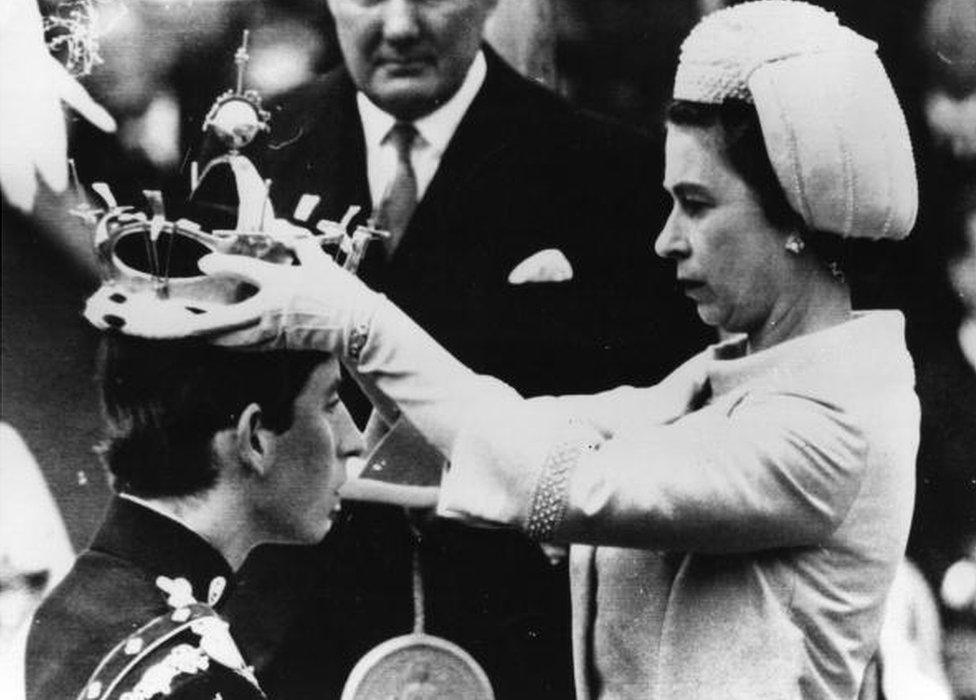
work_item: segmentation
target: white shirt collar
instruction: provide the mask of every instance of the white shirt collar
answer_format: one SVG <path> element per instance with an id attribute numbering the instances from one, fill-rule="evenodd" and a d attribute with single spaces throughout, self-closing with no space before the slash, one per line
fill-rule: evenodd
<path id="1" fill-rule="evenodd" d="M 116 494 L 118 497 L 130 501 L 150 510 L 179 524 L 190 531 L 195 531 L 187 523 L 173 513 L 167 511 L 151 501 L 139 497 L 126 492 Z"/>
<path id="2" fill-rule="evenodd" d="M 431 113 L 413 122 L 422 140 L 438 155 L 444 152 L 459 124 L 484 82 L 487 70 L 487 64 L 483 52 L 479 50 L 461 86 L 447 102 Z M 382 145 L 396 120 L 393 116 L 380 109 L 362 92 L 357 92 L 357 103 L 364 131 L 367 148 L 377 148 Z"/>

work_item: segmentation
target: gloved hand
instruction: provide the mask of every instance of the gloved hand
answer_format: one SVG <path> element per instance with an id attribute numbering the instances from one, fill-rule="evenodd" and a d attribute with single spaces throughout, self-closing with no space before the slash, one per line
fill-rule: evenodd
<path id="1" fill-rule="evenodd" d="M 371 320 L 383 298 L 338 265 L 320 250 L 317 242 L 310 237 L 296 239 L 292 244 L 300 265 L 284 265 L 269 263 L 250 257 L 214 253 L 204 257 L 199 263 L 200 270 L 213 277 L 230 277 L 253 285 L 258 291 L 251 298 L 210 313 L 210 328 L 202 327 L 200 334 L 211 335 L 213 343 L 224 346 L 271 349 L 318 350 L 356 359 L 368 333 Z M 215 334 L 227 328 L 238 328 L 227 333 Z"/>
<path id="2" fill-rule="evenodd" d="M 385 297 L 374 292 L 320 251 L 314 241 L 299 238 L 291 244 L 302 263 L 298 266 L 276 265 L 245 257 L 211 254 L 200 260 L 200 268 L 209 275 L 235 278 L 256 286 L 259 292 L 245 301 L 214 312 L 194 334 L 210 336 L 210 342 L 223 346 L 263 349 L 317 350 L 333 353 L 341 359 L 387 422 L 392 424 L 402 412 L 419 431 L 445 458 L 449 458 L 455 436 L 470 410 L 487 402 L 500 408 L 519 398 L 517 393 L 501 381 L 475 374 L 451 355 Z"/>
<path id="3" fill-rule="evenodd" d="M 32 0 L 6 0 L 0 7 L 0 91 L 3 95 L 0 105 L 0 188 L 10 203 L 25 212 L 31 211 L 37 189 L 37 175 L 55 192 L 61 192 L 67 184 L 67 139 L 62 102 L 71 107 L 92 124 L 106 132 L 115 131 L 115 121 L 49 53 L 44 41 L 42 21 L 37 3 Z"/>
<path id="4" fill-rule="evenodd" d="M 129 336 L 160 340 L 205 337 L 220 345 L 259 349 L 289 348 L 296 349 L 315 349 L 341 354 L 345 351 L 348 331 L 367 325 L 374 306 L 382 298 L 330 260 L 308 231 L 280 220 L 274 220 L 267 233 L 298 257 L 299 265 L 269 263 L 249 256 L 214 254 L 200 259 L 200 268 L 211 275 L 206 295 L 198 283 L 192 292 L 175 285 L 163 299 L 150 288 L 134 289 L 125 283 L 103 285 L 86 303 L 85 316 L 96 327 L 103 330 L 115 329 Z M 231 299 L 240 291 L 242 281 L 249 283 L 259 290 L 251 297 L 236 303 L 221 303 L 212 299 Z"/>

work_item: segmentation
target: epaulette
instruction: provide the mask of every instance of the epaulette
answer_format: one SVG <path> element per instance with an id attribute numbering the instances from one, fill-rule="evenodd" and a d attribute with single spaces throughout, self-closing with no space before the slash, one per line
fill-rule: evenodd
<path id="1" fill-rule="evenodd" d="M 189 582 L 183 578 L 171 579 L 161 576 L 155 582 L 168 596 L 167 602 L 172 610 L 153 619 L 118 644 L 102 659 L 78 696 L 78 700 L 149 700 L 153 698 L 164 698 L 220 700 L 266 700 L 250 666 L 245 662 L 229 631 L 227 623 L 209 606 L 195 600 Z"/>

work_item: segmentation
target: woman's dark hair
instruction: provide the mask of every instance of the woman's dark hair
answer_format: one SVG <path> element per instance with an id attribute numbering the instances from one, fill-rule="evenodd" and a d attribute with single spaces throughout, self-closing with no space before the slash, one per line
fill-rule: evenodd
<path id="1" fill-rule="evenodd" d="M 669 122 L 678 125 L 704 128 L 719 126 L 724 136 L 724 149 L 729 162 L 735 171 L 757 194 L 766 217 L 773 225 L 803 227 L 803 222 L 799 214 L 792 209 L 777 178 L 767 152 L 756 110 L 751 104 L 738 100 L 727 100 L 720 104 L 710 104 L 686 101 L 674 101 L 668 106 L 667 117 Z"/>
<path id="2" fill-rule="evenodd" d="M 286 351 L 248 353 L 217 348 L 197 341 L 154 341 L 111 335 L 104 338 L 99 349 L 98 376 L 106 434 L 99 451 L 112 477 L 114 490 L 144 497 L 186 496 L 204 491 L 215 483 L 219 474 L 211 454 L 211 439 L 218 431 L 235 425 L 241 412 L 252 402 L 260 406 L 265 427 L 279 434 L 291 427 L 294 400 L 300 394 L 313 370 L 329 357 L 323 353 Z"/>
<path id="3" fill-rule="evenodd" d="M 676 125 L 704 128 L 718 126 L 722 132 L 725 153 L 732 168 L 757 195 L 766 218 L 775 226 L 795 229 L 802 234 L 807 245 L 828 265 L 841 264 L 847 256 L 843 240 L 840 236 L 809 230 L 801 216 L 790 205 L 769 158 L 757 113 L 753 105 L 744 101 L 731 99 L 718 104 L 711 104 L 679 100 L 669 104 L 666 115 L 668 122 Z"/>

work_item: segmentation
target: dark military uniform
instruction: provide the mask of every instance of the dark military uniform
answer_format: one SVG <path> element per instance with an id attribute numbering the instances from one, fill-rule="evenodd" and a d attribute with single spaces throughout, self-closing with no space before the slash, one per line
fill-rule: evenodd
<path id="1" fill-rule="evenodd" d="M 27 646 L 26 683 L 27 699 L 78 698 L 157 698 L 264 698 L 217 612 L 232 592 L 233 573 L 225 559 L 202 538 L 174 521 L 130 500 L 113 498 L 104 521 L 90 547 L 79 556 L 69 574 L 41 606 L 34 618 Z"/>

